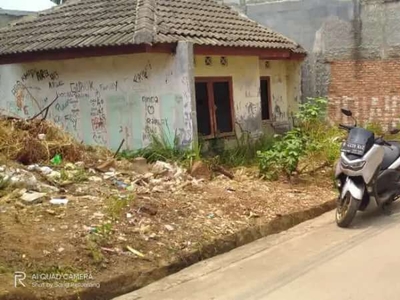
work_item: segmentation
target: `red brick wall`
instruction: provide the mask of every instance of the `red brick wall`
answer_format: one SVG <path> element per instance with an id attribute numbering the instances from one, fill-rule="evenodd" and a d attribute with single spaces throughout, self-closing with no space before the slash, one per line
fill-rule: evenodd
<path id="1" fill-rule="evenodd" d="M 375 61 L 362 61 L 357 64 L 353 61 L 336 61 L 331 64 L 331 72 L 329 90 L 329 114 L 331 119 L 336 122 L 351 122 L 348 118 L 343 116 L 340 112 L 340 107 L 351 109 L 357 119 L 360 123 L 373 122 L 378 122 L 385 128 L 395 127 L 400 124 L 400 60 L 377 60 Z"/>

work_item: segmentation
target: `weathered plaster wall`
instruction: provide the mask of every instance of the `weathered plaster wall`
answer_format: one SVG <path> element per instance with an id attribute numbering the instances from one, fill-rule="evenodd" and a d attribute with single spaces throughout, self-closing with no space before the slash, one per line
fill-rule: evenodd
<path id="1" fill-rule="evenodd" d="M 293 115 L 294 113 L 298 111 L 301 100 L 302 95 L 301 88 L 302 62 L 296 61 L 286 62 L 287 76 L 286 75 L 287 85 L 287 89 L 288 109 L 289 115 Z"/>
<path id="2" fill-rule="evenodd" d="M 260 60 L 259 64 L 260 72 L 260 76 L 269 76 L 271 84 L 271 97 L 272 99 L 271 106 L 273 118 L 272 119 L 272 127 L 278 131 L 281 129 L 285 130 L 292 125 L 293 114 L 298 110 L 298 105 L 301 101 L 301 62 L 297 61 L 268 61 Z"/>
<path id="3" fill-rule="evenodd" d="M 113 149 L 117 148 L 122 139 L 126 139 L 125 148 L 136 149 L 148 146 L 152 131 L 166 134 L 171 142 L 174 138 L 175 134 L 179 135 L 182 144 L 187 145 L 193 141 L 196 126 L 192 121 L 195 114 L 192 109 L 193 91 L 193 56 L 192 45 L 185 43 L 179 43 L 176 54 L 140 54 L 57 61 L 48 61 L 26 64 L 0 65 L 0 108 L 3 114 L 13 115 L 27 118 L 32 117 L 58 96 L 58 100 L 50 109 L 48 119 L 56 122 L 70 132 L 78 139 L 88 144 L 104 145 Z"/>
<path id="4" fill-rule="evenodd" d="M 292 113 L 291 109 L 295 110 L 297 107 L 296 102 L 300 97 L 301 92 L 300 87 L 301 74 L 300 73 L 300 62 L 273 61 L 260 61 L 258 57 L 250 57 L 228 56 L 228 66 L 220 65 L 220 56 L 212 56 L 213 65 L 209 66 L 205 65 L 205 56 L 195 56 L 195 76 L 200 77 L 232 77 L 233 87 L 233 96 L 235 121 L 240 124 L 236 129 L 239 133 L 241 128 L 246 131 L 256 134 L 264 131 L 263 125 L 261 119 L 260 76 L 271 76 L 271 102 L 273 118 L 271 124 L 276 130 L 285 129 L 289 126 L 290 117 Z"/>

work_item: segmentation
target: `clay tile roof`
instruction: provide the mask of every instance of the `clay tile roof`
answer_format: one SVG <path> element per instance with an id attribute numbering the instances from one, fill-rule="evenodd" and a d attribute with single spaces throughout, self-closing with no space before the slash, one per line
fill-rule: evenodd
<path id="1" fill-rule="evenodd" d="M 53 8 L 21 19 L 0 30 L 0 55 L 29 52 L 87 47 L 116 46 L 138 44 L 174 43 L 180 41 L 187 41 L 202 45 L 245 47 L 272 48 L 287 49 L 297 53 L 304 53 L 303 48 L 293 41 L 241 15 L 226 5 L 218 3 L 214 0 L 71 0 L 67 3 Z"/>

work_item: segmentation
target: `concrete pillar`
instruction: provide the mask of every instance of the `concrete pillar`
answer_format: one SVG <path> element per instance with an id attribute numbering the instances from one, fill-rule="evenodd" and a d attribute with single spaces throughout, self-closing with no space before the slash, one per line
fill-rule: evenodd
<path id="1" fill-rule="evenodd" d="M 183 94 L 184 98 L 184 102 L 189 104 L 189 109 L 185 109 L 185 113 L 190 113 L 190 118 L 185 120 L 185 125 L 189 127 L 192 133 L 192 141 L 191 148 L 197 148 L 198 144 L 198 134 L 197 123 L 196 102 L 195 91 L 194 60 L 194 56 L 193 43 L 188 42 L 180 41 L 177 46 L 176 53 L 176 60 L 178 64 L 178 69 L 181 74 L 183 74 L 182 81 Z M 185 128 L 188 130 L 189 128 Z"/>

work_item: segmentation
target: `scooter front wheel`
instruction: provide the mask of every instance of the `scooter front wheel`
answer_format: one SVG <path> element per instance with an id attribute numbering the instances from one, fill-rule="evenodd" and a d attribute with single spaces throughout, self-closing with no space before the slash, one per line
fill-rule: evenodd
<path id="1" fill-rule="evenodd" d="M 336 211 L 336 222 L 339 227 L 344 228 L 348 227 L 351 223 L 353 220 L 360 205 L 361 201 L 359 201 L 352 197 L 351 193 L 347 193 L 344 199 L 338 203 Z"/>

